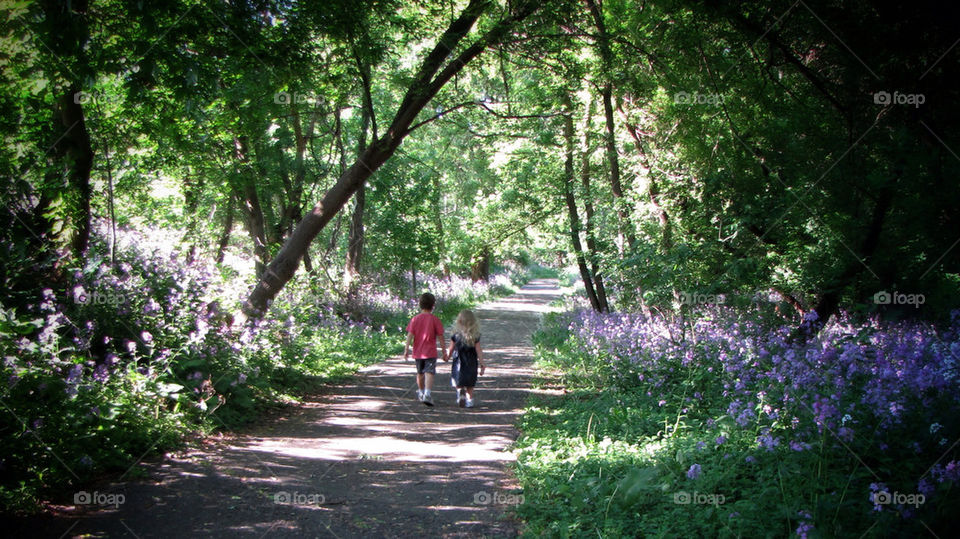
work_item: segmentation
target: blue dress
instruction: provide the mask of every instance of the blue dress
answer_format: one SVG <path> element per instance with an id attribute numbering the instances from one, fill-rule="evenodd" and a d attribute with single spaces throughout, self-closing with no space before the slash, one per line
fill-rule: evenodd
<path id="1" fill-rule="evenodd" d="M 452 384 L 456 387 L 475 387 L 478 375 L 478 354 L 475 346 L 466 346 L 463 342 L 463 336 L 456 332 L 451 338 L 455 345 L 454 349 L 451 376 Z M 479 335 L 476 341 L 479 342 Z"/>

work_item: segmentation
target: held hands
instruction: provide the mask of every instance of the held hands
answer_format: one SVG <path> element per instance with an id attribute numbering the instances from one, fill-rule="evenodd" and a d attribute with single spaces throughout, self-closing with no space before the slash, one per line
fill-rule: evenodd
<path id="1" fill-rule="evenodd" d="M 449 355 L 447 351 L 445 350 L 444 349 L 443 356 L 443 361 L 445 362 L 449 362 Z"/>

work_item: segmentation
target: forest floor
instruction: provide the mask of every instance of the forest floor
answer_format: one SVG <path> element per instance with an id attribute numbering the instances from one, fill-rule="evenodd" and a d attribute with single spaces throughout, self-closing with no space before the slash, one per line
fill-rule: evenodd
<path id="1" fill-rule="evenodd" d="M 139 480 L 106 483 L 90 489 L 91 498 L 124 503 L 109 505 L 53 505 L 50 513 L 21 522 L 3 531 L 18 536 L 90 537 L 174 537 L 197 536 L 238 537 L 514 537 L 519 529 L 508 513 L 522 498 L 508 468 L 514 457 L 508 450 L 518 434 L 513 425 L 528 399 L 533 372 L 531 338 L 540 316 L 559 295 L 555 280 L 534 280 L 514 295 L 477 307 L 488 369 L 476 388 L 477 405 L 474 409 L 458 408 L 449 380 L 449 363 L 438 362 L 433 408 L 417 402 L 414 364 L 397 357 L 367 368 L 349 382 L 332 387 L 294 407 L 270 414 L 245 431 L 206 439 L 189 450 L 143 464 Z"/>

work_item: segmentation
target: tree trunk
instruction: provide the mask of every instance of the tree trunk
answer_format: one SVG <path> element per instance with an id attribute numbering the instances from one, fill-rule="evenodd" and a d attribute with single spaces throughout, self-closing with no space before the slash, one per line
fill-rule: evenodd
<path id="1" fill-rule="evenodd" d="M 627 202 L 624 196 L 621 184 L 619 162 L 615 136 L 615 127 L 613 119 L 613 109 L 611 101 L 611 95 L 612 91 L 610 83 L 606 83 L 601 93 L 605 112 L 606 134 L 606 150 L 610 182 L 616 208 L 621 239 L 620 244 L 622 249 L 624 237 L 628 246 L 632 249 L 636 243 L 636 239 L 631 218 L 627 209 Z"/>
<path id="2" fill-rule="evenodd" d="M 572 114 L 572 105 L 568 96 L 565 101 L 566 114 L 563 119 L 563 134 L 565 141 L 565 153 L 564 174 L 565 198 L 569 216 L 571 241 L 585 290 L 592 307 L 595 311 L 603 312 L 593 284 L 592 278 L 585 259 L 580 239 L 580 231 L 581 227 L 574 194 L 574 130 Z"/>
<path id="3" fill-rule="evenodd" d="M 490 268 L 490 248 L 487 246 L 483 246 L 474 259 L 471 268 L 471 280 L 474 282 L 482 281 L 487 282 L 489 281 Z"/>
<path id="4" fill-rule="evenodd" d="M 285 236 L 292 232 L 293 226 L 302 218 L 303 193 L 306 174 L 305 157 L 308 141 L 312 135 L 316 121 L 316 115 L 312 114 L 304 132 L 298 107 L 293 106 L 291 115 L 295 144 L 295 155 L 293 176 L 292 180 L 284 181 L 287 198 L 286 202 L 283 206 L 281 214 L 280 229 Z"/>
<path id="5" fill-rule="evenodd" d="M 599 312 L 602 311 L 600 304 L 593 286 L 589 270 L 587 266 L 579 236 L 579 222 L 574 195 L 572 189 L 572 185 L 568 183 L 566 189 L 566 199 L 569 215 L 571 240 L 581 277 L 584 284 L 587 295 L 593 309 Z"/>
<path id="6" fill-rule="evenodd" d="M 635 143 L 639 155 L 640 163 L 646 172 L 648 187 L 647 195 L 656 212 L 661 229 L 660 253 L 666 255 L 672 244 L 670 223 L 666 212 L 660 203 L 658 190 L 655 179 L 652 174 L 652 167 L 650 163 L 641 138 L 641 134 L 637 127 L 629 121 L 627 114 L 623 111 L 622 106 L 618 104 L 618 110 L 621 114 L 628 131 Z M 637 295 L 641 309 L 648 318 L 653 315 L 645 300 L 643 287 L 638 285 L 636 289 Z"/>
<path id="7" fill-rule="evenodd" d="M 329 261 L 334 253 L 338 250 L 339 240 L 344 215 L 340 213 L 337 218 L 329 237 L 326 248 L 320 258 L 326 261 Z"/>
<path id="8" fill-rule="evenodd" d="M 94 156 L 82 104 L 85 100 L 81 85 L 83 80 L 96 78 L 87 65 L 84 46 L 89 38 L 87 0 L 68 2 L 45 0 L 39 3 L 44 19 L 38 26 L 44 35 L 36 36 L 53 56 L 51 70 L 47 75 L 48 79 L 60 78 L 68 82 L 65 92 L 56 98 L 53 108 L 55 143 L 45 152 L 55 157 L 60 170 L 46 173 L 49 180 L 39 194 L 38 210 L 44 215 L 59 201 L 64 210 L 61 222 L 55 222 L 44 216 L 43 221 L 63 251 L 61 255 L 71 255 L 78 260 L 82 258 L 89 244 L 91 222 L 90 199 L 91 195 L 90 178 Z"/>
<path id="9" fill-rule="evenodd" d="M 416 260 L 411 262 L 411 297 L 418 297 L 417 275 Z"/>
<path id="10" fill-rule="evenodd" d="M 266 261 L 270 259 L 267 244 L 265 222 L 256 187 L 252 180 L 245 179 L 240 191 L 244 220 L 249 234 L 254 244 L 254 253 L 256 260 L 256 275 L 261 276 L 266 268 Z"/>
<path id="11" fill-rule="evenodd" d="M 854 278 L 865 270 L 872 271 L 867 264 L 875 252 L 880 240 L 884 222 L 892 204 L 894 191 L 892 185 L 888 185 L 881 191 L 872 213 L 871 219 L 859 249 L 859 259 L 848 263 L 844 271 L 834 280 L 832 284 L 826 287 L 813 309 L 817 314 L 818 318 L 811 326 L 815 333 L 820 331 L 826 324 L 830 317 L 839 311 L 841 297 L 844 288 L 850 285 Z"/>
<path id="12" fill-rule="evenodd" d="M 790 293 L 783 289 L 775 286 L 770 289 L 775 292 L 801 316 L 806 312 L 800 301 Z"/>
<path id="13" fill-rule="evenodd" d="M 354 198 L 355 203 L 350 224 L 348 235 L 348 245 L 346 261 L 346 272 L 348 276 L 348 284 L 352 283 L 360 274 L 360 266 L 363 253 L 365 236 L 364 225 L 363 221 L 365 208 L 365 187 L 361 187 L 357 192 Z"/>
<path id="14" fill-rule="evenodd" d="M 447 253 L 447 247 L 444 232 L 443 217 L 441 176 L 438 174 L 432 174 L 433 189 L 431 193 L 433 208 L 433 219 L 437 232 L 438 251 L 440 254 L 440 259 L 442 274 L 446 277 L 450 275 L 449 256 Z M 486 272 L 485 281 L 489 279 L 489 271 Z M 485 245 L 483 249 L 489 251 L 489 246 Z M 488 259 L 490 254 L 487 254 Z"/>
<path id="15" fill-rule="evenodd" d="M 304 265 L 305 271 L 309 274 L 313 274 L 314 270 L 311 258 L 308 249 L 308 251 L 304 253 L 303 258 Z"/>
<path id="16" fill-rule="evenodd" d="M 261 277 L 243 305 L 243 311 L 249 317 L 263 317 L 270 302 L 295 273 L 300 261 L 313 239 L 363 184 L 399 147 L 416 117 L 444 85 L 470 61 L 488 47 L 506 37 L 516 23 L 535 11 L 537 4 L 529 1 L 518 7 L 514 14 L 501 20 L 481 38 L 441 69 L 443 63 L 473 26 L 477 19 L 490 4 L 483 0 L 471 0 L 458 18 L 453 21 L 424 60 L 401 103 L 387 132 L 368 146 L 355 163 L 345 171 L 331 189 L 327 191 L 321 200 L 300 222 Z"/>
<path id="17" fill-rule="evenodd" d="M 590 127 L 593 111 L 593 101 L 591 98 L 587 104 L 587 108 L 584 127 L 583 146 L 581 156 L 581 182 L 583 190 L 586 232 L 587 253 L 590 263 L 590 268 L 600 311 L 609 313 L 609 308 L 602 276 L 599 267 L 599 255 L 594 230 L 594 208 L 593 204 L 590 177 Z"/>
<path id="18" fill-rule="evenodd" d="M 58 101 L 57 111 L 60 127 L 65 130 L 55 146 L 55 154 L 63 159 L 63 172 L 69 190 L 74 193 L 75 202 L 68 204 L 70 227 L 72 231 L 70 245 L 73 256 L 77 259 L 81 259 L 89 243 L 91 221 L 90 200 L 91 193 L 90 178 L 94 156 L 82 106 L 74 96 L 80 91 L 77 86 L 72 86 L 65 95 L 61 95 Z"/>
<path id="19" fill-rule="evenodd" d="M 650 202 L 654 207 L 661 230 L 661 238 L 660 247 L 661 253 L 666 253 L 672 246 L 672 231 L 667 213 L 660 201 L 658 184 L 652 174 L 653 169 L 649 161 L 648 155 L 644 146 L 639 128 L 628 120 L 625 112 L 621 109 L 619 109 L 624 119 L 625 126 L 633 139 L 639 155 L 641 166 L 646 170 L 648 186 L 647 195 Z"/>
<path id="20" fill-rule="evenodd" d="M 613 58 L 609 43 L 609 36 L 606 30 L 601 7 L 593 0 L 585 0 L 599 34 L 598 44 L 603 67 L 605 80 L 601 88 L 601 95 L 604 111 L 606 130 L 605 137 L 607 161 L 609 169 L 609 178 L 618 217 L 619 238 L 618 245 L 622 253 L 625 237 L 627 245 L 632 248 L 636 245 L 636 238 L 623 193 L 620 176 L 619 157 L 616 142 L 612 100 L 612 83 L 610 79 L 612 72 Z"/>
<path id="21" fill-rule="evenodd" d="M 364 247 L 365 233 L 363 220 L 365 208 L 365 186 L 360 188 L 355 196 L 355 203 L 348 235 L 347 254 L 345 264 L 345 279 L 348 290 L 352 290 L 352 284 L 360 273 L 360 266 Z M 358 155 L 362 154 L 366 147 L 366 141 L 368 130 L 374 115 L 370 93 L 368 76 L 363 76 L 364 86 L 365 105 L 362 112 L 361 125 L 361 131 L 358 141 Z M 364 72 L 362 61 L 357 60 L 362 76 Z M 345 160 L 341 141 L 341 161 Z M 374 139 L 377 133 L 374 126 Z M 337 119 L 339 125 L 339 114 Z"/>
<path id="22" fill-rule="evenodd" d="M 238 185 L 234 187 L 239 201 L 244 223 L 253 242 L 257 277 L 261 277 L 266 269 L 266 262 L 269 258 L 266 234 L 265 222 L 256 185 L 246 168 L 249 163 L 247 140 L 245 136 L 234 137 L 235 157 L 239 164 L 237 178 Z"/>
<path id="23" fill-rule="evenodd" d="M 203 190 L 204 185 L 203 176 L 199 175 L 193 175 L 188 165 L 183 180 L 183 185 L 182 190 L 184 198 L 184 217 L 186 230 L 181 242 L 185 243 L 189 242 L 189 247 L 187 251 L 186 262 L 188 265 L 192 265 L 195 259 L 196 251 L 198 222 L 201 219 L 197 217 L 200 195 Z"/>
<path id="24" fill-rule="evenodd" d="M 223 263 L 227 246 L 228 246 L 233 226 L 234 216 L 233 199 L 229 198 L 226 210 L 227 212 L 225 218 L 222 232 L 218 242 L 218 247 L 216 257 L 216 263 Z"/>
<path id="25" fill-rule="evenodd" d="M 108 248 L 109 252 L 111 268 L 116 268 L 116 222 L 112 167 L 109 155 L 109 149 L 104 142 L 103 151 L 106 166 L 107 186 L 108 215 L 110 228 L 110 236 Z"/>

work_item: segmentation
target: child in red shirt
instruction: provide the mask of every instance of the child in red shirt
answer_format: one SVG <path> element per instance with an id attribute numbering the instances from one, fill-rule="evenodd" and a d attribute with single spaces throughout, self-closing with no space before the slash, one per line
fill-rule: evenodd
<path id="1" fill-rule="evenodd" d="M 448 362 L 448 357 L 445 344 L 443 325 L 437 317 L 431 314 L 436 302 L 435 297 L 429 293 L 424 293 L 420 298 L 419 303 L 421 313 L 412 318 L 407 327 L 408 336 L 405 347 L 404 361 L 409 360 L 411 346 L 417 369 L 418 400 L 429 406 L 433 406 L 431 393 L 436 372 L 437 348 L 437 338 L 439 337 L 440 347 L 443 352 L 443 360 Z"/>

